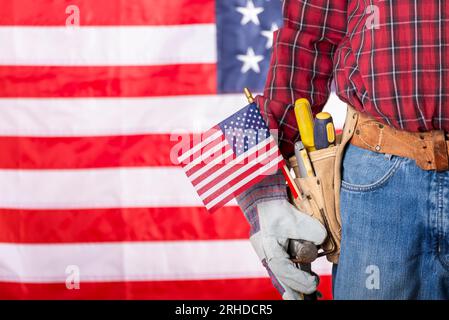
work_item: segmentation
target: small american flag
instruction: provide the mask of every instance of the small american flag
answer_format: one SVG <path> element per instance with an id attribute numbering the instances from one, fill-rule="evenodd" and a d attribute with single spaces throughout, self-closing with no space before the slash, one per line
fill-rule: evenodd
<path id="1" fill-rule="evenodd" d="M 182 152 L 178 159 L 189 179 L 208 210 L 212 212 L 223 206 L 236 196 L 268 175 L 276 172 L 284 163 L 275 139 L 271 134 L 255 103 L 251 103 L 203 134 L 203 138 L 186 151 Z"/>

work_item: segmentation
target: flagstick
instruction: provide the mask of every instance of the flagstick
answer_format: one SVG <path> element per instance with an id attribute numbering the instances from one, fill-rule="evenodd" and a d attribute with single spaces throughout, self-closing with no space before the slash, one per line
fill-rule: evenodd
<path id="1" fill-rule="evenodd" d="M 292 193 L 293 198 L 296 199 L 300 198 L 301 194 L 300 190 L 299 189 L 295 183 L 292 176 L 291 175 L 287 166 L 288 165 L 283 165 L 282 170 L 283 174 Z M 254 101 L 255 101 L 251 92 L 246 86 L 243 90 L 248 102 L 250 103 L 254 103 Z"/>
<path id="2" fill-rule="evenodd" d="M 244 93 L 247 99 L 250 104 L 254 102 L 254 99 L 251 92 L 250 91 L 246 86 L 244 89 Z"/>
<path id="3" fill-rule="evenodd" d="M 292 195 L 295 200 L 299 198 L 300 200 L 301 198 L 301 193 L 298 187 L 294 181 L 286 164 L 281 168 L 283 173 L 283 174 L 291 191 Z"/>

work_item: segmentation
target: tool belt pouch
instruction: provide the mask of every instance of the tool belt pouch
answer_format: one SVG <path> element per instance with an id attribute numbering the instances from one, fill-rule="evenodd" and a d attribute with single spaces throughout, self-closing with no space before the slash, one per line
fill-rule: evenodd
<path id="1" fill-rule="evenodd" d="M 297 161 L 294 156 L 289 159 L 290 164 L 294 171 L 296 176 L 294 180 L 302 194 L 301 200 L 295 200 L 294 205 L 301 211 L 309 214 L 320 221 L 324 225 L 327 230 L 328 235 L 325 241 L 321 246 L 324 252 L 320 255 L 326 255 L 328 260 L 333 263 L 337 263 L 339 258 L 341 237 L 340 196 L 341 174 L 341 167 L 344 149 L 351 138 L 357 121 L 358 115 L 352 107 L 348 107 L 346 119 L 342 134 L 337 135 L 336 146 L 332 146 L 327 148 L 309 152 L 309 157 L 315 173 L 314 177 L 299 178 L 299 173 Z"/>

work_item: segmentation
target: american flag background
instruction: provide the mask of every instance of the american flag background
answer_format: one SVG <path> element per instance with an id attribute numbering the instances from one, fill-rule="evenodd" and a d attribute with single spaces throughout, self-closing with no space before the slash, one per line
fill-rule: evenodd
<path id="1" fill-rule="evenodd" d="M 254 92 L 262 91 L 269 62 L 273 31 L 281 25 L 281 0 L 0 0 L 0 299 L 280 299 L 248 241 L 249 227 L 236 203 L 232 201 L 212 215 L 208 213 L 183 171 L 173 160 L 178 134 L 195 134 L 206 131 L 247 104 L 241 89 L 246 86 Z M 321 260 L 314 264 L 314 270 L 321 275 L 320 290 L 326 299 L 330 297 L 330 265 Z M 345 115 L 333 113 L 338 126 Z M 328 103 L 341 111 L 334 96 Z"/>

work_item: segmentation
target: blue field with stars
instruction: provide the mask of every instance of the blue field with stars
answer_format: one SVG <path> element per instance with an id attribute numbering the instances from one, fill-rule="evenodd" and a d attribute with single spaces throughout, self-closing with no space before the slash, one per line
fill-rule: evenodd
<path id="1" fill-rule="evenodd" d="M 237 112 L 220 123 L 219 126 L 223 132 L 229 144 L 232 148 L 235 155 L 238 156 L 270 137 L 270 133 L 268 128 L 260 113 L 258 108 L 255 103 L 252 103 Z"/>
<path id="2" fill-rule="evenodd" d="M 254 92 L 261 92 L 264 86 L 272 48 L 273 32 L 282 25 L 282 1 L 278 0 L 216 0 L 217 42 L 218 63 L 217 61 L 218 93 L 232 93 L 241 92 L 244 86 L 248 87 Z"/>

